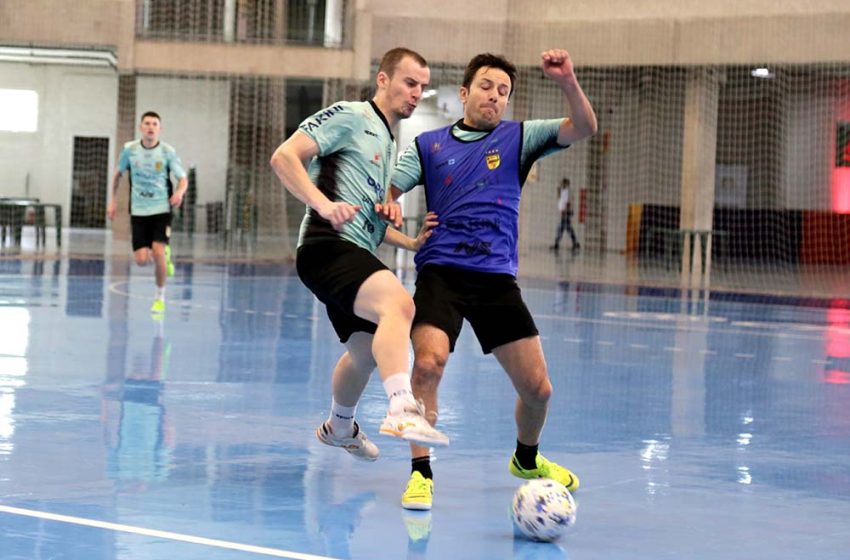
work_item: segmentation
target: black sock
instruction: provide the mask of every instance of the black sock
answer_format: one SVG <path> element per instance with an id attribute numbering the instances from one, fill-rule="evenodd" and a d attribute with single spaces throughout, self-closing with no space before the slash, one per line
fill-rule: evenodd
<path id="1" fill-rule="evenodd" d="M 520 467 L 527 470 L 537 468 L 536 461 L 536 457 L 538 453 L 538 449 L 539 443 L 532 446 L 525 445 L 517 440 L 517 445 L 515 455 L 517 461 Z"/>
<path id="2" fill-rule="evenodd" d="M 419 472 L 424 478 L 429 479 L 433 479 L 433 475 L 430 464 L 430 456 L 424 456 L 426 457 L 413 458 L 411 462 L 412 466 L 412 472 Z"/>

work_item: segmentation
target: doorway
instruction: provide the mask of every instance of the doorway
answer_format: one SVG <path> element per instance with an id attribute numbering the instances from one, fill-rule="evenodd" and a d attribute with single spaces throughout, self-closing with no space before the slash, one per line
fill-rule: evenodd
<path id="1" fill-rule="evenodd" d="M 109 137 L 82 137 L 76 136 L 74 140 L 70 227 L 88 228 L 96 228 L 101 229 L 105 227 L 108 178 Z"/>

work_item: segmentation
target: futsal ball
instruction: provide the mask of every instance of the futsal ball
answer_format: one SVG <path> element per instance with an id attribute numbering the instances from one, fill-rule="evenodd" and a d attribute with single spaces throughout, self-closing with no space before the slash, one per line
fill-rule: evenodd
<path id="1" fill-rule="evenodd" d="M 530 480 L 519 487 L 514 495 L 511 512 L 515 527 L 525 536 L 530 539 L 540 541 L 553 541 L 563 536 L 567 529 L 575 523 L 576 518 L 577 506 L 573 498 L 565 486 L 553 480 L 542 478 Z"/>

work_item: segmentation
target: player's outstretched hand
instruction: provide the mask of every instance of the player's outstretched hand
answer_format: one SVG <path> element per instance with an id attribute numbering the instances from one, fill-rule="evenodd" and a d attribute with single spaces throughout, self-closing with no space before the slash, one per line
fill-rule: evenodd
<path id="1" fill-rule="evenodd" d="M 437 214 L 432 211 L 426 214 L 421 228 L 415 240 L 414 246 L 414 250 L 418 250 L 427 240 L 432 234 L 435 227 L 439 225 L 437 218 Z"/>
<path id="2" fill-rule="evenodd" d="M 391 224 L 397 228 L 401 228 L 403 221 L 402 211 L 400 205 L 396 202 L 388 202 L 384 204 L 379 203 L 375 205 L 375 210 L 379 217 L 384 221 Z"/>

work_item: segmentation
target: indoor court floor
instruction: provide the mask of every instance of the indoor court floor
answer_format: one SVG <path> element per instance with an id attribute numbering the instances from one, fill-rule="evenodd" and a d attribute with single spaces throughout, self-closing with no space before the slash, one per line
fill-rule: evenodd
<path id="1" fill-rule="evenodd" d="M 0 555 L 1 559 L 347 559 L 846 559 L 850 541 L 850 300 L 724 293 L 693 299 L 675 289 L 522 278 L 523 293 L 540 329 L 555 391 L 540 450 L 580 475 L 578 522 L 559 543 L 544 544 L 515 538 L 507 512 L 518 481 L 506 468 L 515 443 L 514 391 L 493 357 L 483 355 L 467 324 L 441 385 L 441 427 L 451 438 L 451 447 L 436 450 L 434 507 L 430 513 L 405 512 L 398 503 L 410 470 L 406 444 L 376 433 L 385 410 L 385 394 L 375 374 L 358 411 L 360 425 L 382 449 L 377 463 L 362 463 L 317 441 L 313 432 L 329 411 L 331 370 L 342 349 L 322 309 L 286 264 L 194 258 L 176 248 L 177 274 L 169 282 L 165 317 L 151 317 L 152 270 L 132 266 L 128 250 L 105 255 L 74 253 L 73 249 L 57 258 L 36 258 L 30 253 L 0 256 Z"/>

